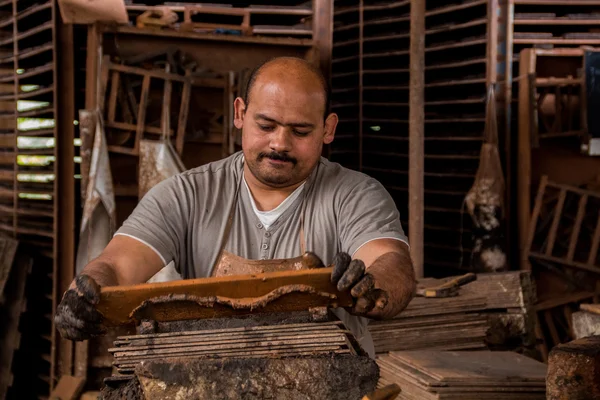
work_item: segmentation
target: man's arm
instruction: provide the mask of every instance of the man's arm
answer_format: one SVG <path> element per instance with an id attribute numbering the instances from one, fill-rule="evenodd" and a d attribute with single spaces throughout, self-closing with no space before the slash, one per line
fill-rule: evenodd
<path id="1" fill-rule="evenodd" d="M 387 303 L 382 309 L 376 307 L 365 315 L 370 318 L 383 319 L 392 318 L 404 310 L 416 293 L 416 283 L 414 271 L 407 244 L 399 240 L 391 239 L 376 239 L 365 244 L 356 251 L 353 258 L 364 261 L 367 273 L 372 275 L 374 279 L 374 288 L 379 289 L 387 294 Z"/>
<path id="2" fill-rule="evenodd" d="M 158 272 L 165 266 L 162 260 L 158 254 L 148 246 L 141 242 L 128 236 L 120 235 L 116 235 L 109 243 L 100 256 L 93 260 L 82 270 L 81 274 L 86 275 L 94 279 L 98 285 L 102 287 L 106 286 L 129 285 L 144 283 Z M 73 289 L 75 281 L 70 285 Z"/>

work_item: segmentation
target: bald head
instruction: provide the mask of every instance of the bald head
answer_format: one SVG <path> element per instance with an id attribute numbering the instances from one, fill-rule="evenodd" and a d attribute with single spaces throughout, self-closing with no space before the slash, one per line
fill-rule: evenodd
<path id="1" fill-rule="evenodd" d="M 290 57 L 278 57 L 265 62 L 254 69 L 248 80 L 245 93 L 244 102 L 248 108 L 251 99 L 253 90 L 255 86 L 262 85 L 272 82 L 284 82 L 289 86 L 296 86 L 297 90 L 302 90 L 308 92 L 313 92 L 317 91 L 322 93 L 323 103 L 323 118 L 325 119 L 329 113 L 329 87 L 321 71 L 305 60 L 300 58 Z"/>

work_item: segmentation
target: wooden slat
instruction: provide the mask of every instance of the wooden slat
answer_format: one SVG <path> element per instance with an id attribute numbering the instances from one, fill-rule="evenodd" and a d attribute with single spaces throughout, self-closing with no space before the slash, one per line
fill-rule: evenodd
<path id="1" fill-rule="evenodd" d="M 129 286 L 102 287 L 101 300 L 97 307 L 104 315 L 107 326 L 127 324 L 132 322 L 130 315 L 147 299 L 171 295 L 189 295 L 203 298 L 217 296 L 228 298 L 241 307 L 245 307 L 257 299 L 283 287 L 289 286 L 298 288 L 298 285 L 305 285 L 318 291 L 327 293 L 335 297 L 304 293 L 289 293 L 261 306 L 261 312 L 292 311 L 306 310 L 311 307 L 330 306 L 336 303 L 340 306 L 348 306 L 353 303 L 348 293 L 340 293 L 330 281 L 332 268 L 320 268 L 302 271 L 275 272 L 262 274 L 212 278 L 207 278 Z M 162 321 L 185 319 L 211 318 L 248 313 L 248 309 L 240 308 L 236 309 L 217 304 L 211 307 L 200 307 L 191 303 L 174 303 L 166 301 L 152 306 L 147 313 L 153 320 Z"/>
<path id="2" fill-rule="evenodd" d="M 590 249 L 590 252 L 588 260 L 588 264 L 593 265 L 595 264 L 595 262 L 600 244 L 600 211 L 599 213 L 594 232 Z"/>
<path id="3" fill-rule="evenodd" d="M 107 122 L 103 125 L 107 128 L 110 128 L 128 131 L 132 131 L 133 132 L 137 130 L 137 126 L 138 125 L 124 122 Z M 151 126 L 144 126 L 144 133 L 159 135 L 163 134 L 162 128 Z M 173 135 L 173 130 L 171 129 L 169 133 L 169 137 Z"/>
<path id="4" fill-rule="evenodd" d="M 552 252 L 554 247 L 558 228 L 559 223 L 562 216 L 562 212 L 566 196 L 566 189 L 561 189 L 558 199 L 557 203 L 554 209 L 554 214 L 548 237 L 547 248 L 546 246 L 545 254 L 548 256 L 552 256 Z"/>
<path id="5" fill-rule="evenodd" d="M 13 239 L 4 237 L 0 237 L 0 256 L 1 254 L 0 263 L 0 304 L 2 304 L 3 295 L 6 283 L 8 280 L 15 258 L 17 250 L 18 245 L 18 241 Z"/>
<path id="6" fill-rule="evenodd" d="M 12 382 L 11 366 L 13 362 L 13 356 L 19 341 L 19 326 L 20 316 L 22 312 L 25 293 L 26 279 L 31 270 L 32 260 L 22 255 L 17 255 L 13 272 L 10 276 L 5 294 L 6 304 L 6 314 L 3 314 L 2 329 L 0 329 L 0 353 L 0 398 L 6 398 L 7 389 L 11 386 Z"/>
<path id="7" fill-rule="evenodd" d="M 585 214 L 585 210 L 587 202 L 587 195 L 582 195 L 578 205 L 578 209 L 569 242 L 569 247 L 567 257 L 567 261 L 572 261 L 574 256 L 575 250 L 577 246 L 577 242 L 583 218 Z"/>
<path id="8" fill-rule="evenodd" d="M 176 139 L 176 149 L 179 154 L 182 154 L 183 150 L 184 140 L 186 129 L 188 117 L 190 100 L 192 87 L 190 82 L 186 80 L 184 83 L 179 115 L 178 120 L 177 132 Z"/>
<path id="9" fill-rule="evenodd" d="M 115 118 L 117 103 L 117 98 L 118 92 L 120 88 L 119 83 L 120 85 L 120 73 L 117 71 L 113 71 L 112 74 L 111 85 L 109 97 L 108 110 L 108 122 L 111 123 L 115 122 Z"/>
<path id="10" fill-rule="evenodd" d="M 136 132 L 134 150 L 136 154 L 139 150 L 140 140 L 142 139 L 144 130 L 148 102 L 150 85 L 151 78 L 150 75 L 146 75 L 143 79 L 140 100 L 137 116 L 138 115 Z"/>

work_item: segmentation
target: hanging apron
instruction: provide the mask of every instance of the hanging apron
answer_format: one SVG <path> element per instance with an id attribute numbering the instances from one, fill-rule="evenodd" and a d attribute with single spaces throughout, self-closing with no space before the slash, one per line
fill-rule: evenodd
<path id="1" fill-rule="evenodd" d="M 225 229 L 221 239 L 221 247 L 215 263 L 213 266 L 211 276 L 216 277 L 253 274 L 282 271 L 287 270 L 286 265 L 278 259 L 266 260 L 250 260 L 236 255 L 225 250 L 229 238 L 232 225 L 239 199 L 239 193 L 243 177 L 243 169 L 242 169 L 240 181 L 237 185 L 234 197 L 233 203 L 230 209 Z M 309 185 L 305 185 L 301 206 L 300 241 L 301 255 L 305 253 L 306 249 L 304 235 L 304 210 L 306 194 Z M 301 270 L 306 269 L 300 265 L 296 270 Z"/>

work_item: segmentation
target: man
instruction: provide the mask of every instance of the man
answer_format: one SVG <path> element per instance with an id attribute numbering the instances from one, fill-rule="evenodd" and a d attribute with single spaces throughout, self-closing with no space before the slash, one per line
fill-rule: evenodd
<path id="1" fill-rule="evenodd" d="M 377 181 L 361 173 L 346 169 L 321 157 L 323 145 L 333 142 L 338 116 L 328 112 L 329 93 L 326 81 L 318 70 L 303 60 L 294 58 L 276 58 L 260 66 L 249 80 L 245 99 L 235 99 L 235 126 L 242 130 L 242 151 L 222 160 L 190 170 L 162 182 L 147 193 L 99 257 L 88 264 L 66 292 L 57 310 L 55 320 L 62 337 L 74 340 L 84 340 L 102 333 L 102 316 L 93 308 L 99 297 L 99 286 L 142 284 L 172 261 L 184 279 L 277 270 L 278 263 L 269 260 L 296 257 L 309 250 L 325 262 L 335 264 L 332 279 L 340 291 L 349 291 L 356 300 L 350 314 L 341 308 L 334 311 L 347 324 L 367 352 L 374 357 L 373 343 L 367 328 L 368 318 L 391 318 L 403 310 L 414 295 L 415 281 L 409 250 L 396 207 L 388 193 Z"/>

